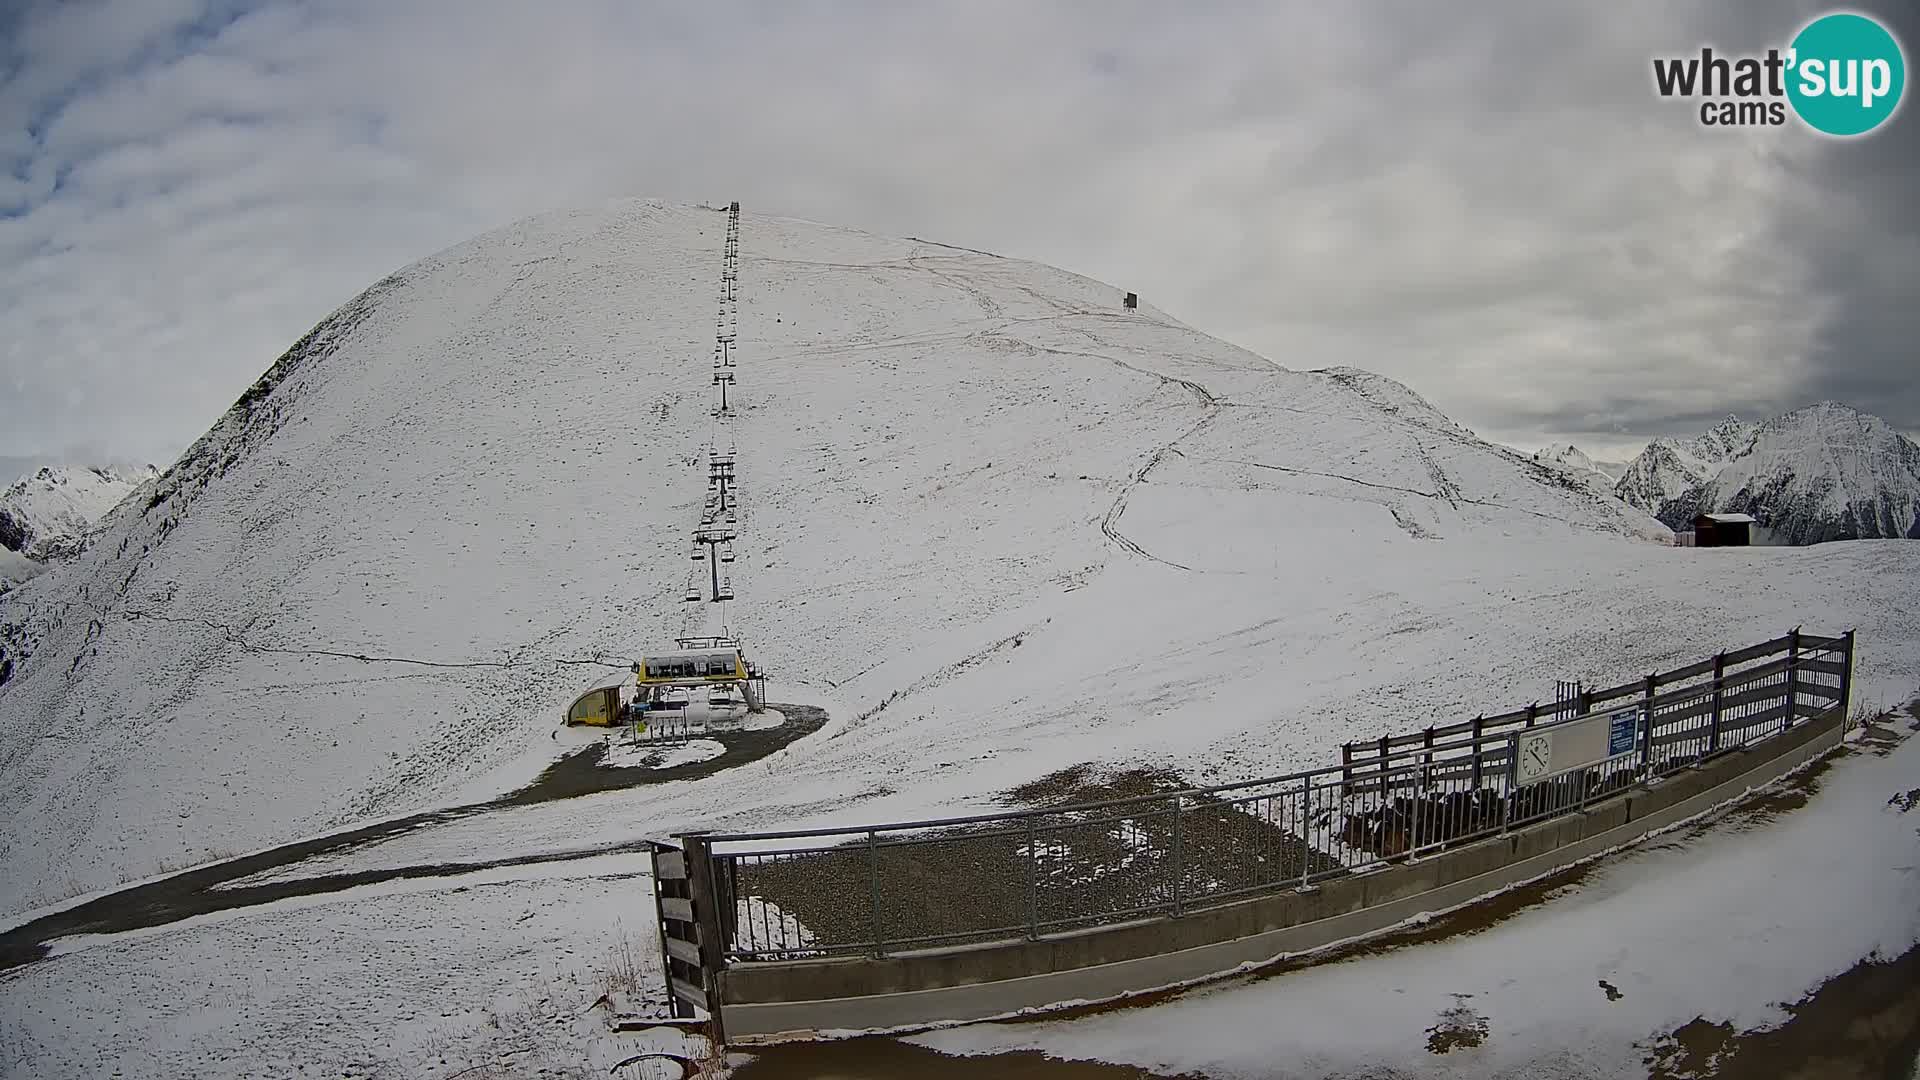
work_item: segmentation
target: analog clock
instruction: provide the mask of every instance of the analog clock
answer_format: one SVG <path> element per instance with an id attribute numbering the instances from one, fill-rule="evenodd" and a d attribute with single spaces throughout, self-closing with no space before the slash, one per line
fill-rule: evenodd
<path id="1" fill-rule="evenodd" d="M 1552 737 L 1549 733 L 1522 737 L 1518 742 L 1517 779 L 1522 784 L 1534 782 L 1547 774 L 1551 766 Z"/>

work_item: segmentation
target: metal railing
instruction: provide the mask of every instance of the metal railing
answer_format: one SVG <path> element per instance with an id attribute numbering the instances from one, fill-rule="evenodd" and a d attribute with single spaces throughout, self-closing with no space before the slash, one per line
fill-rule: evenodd
<path id="1" fill-rule="evenodd" d="M 1347 747 L 1341 765 L 1232 784 L 1167 791 L 1077 805 L 856 827 L 682 837 L 690 858 L 710 859 L 723 958 L 731 963 L 854 954 L 879 955 L 985 941 L 1014 939 L 1169 916 L 1374 869 L 1574 811 L 1845 706 L 1854 636 L 1818 637 L 1794 634 L 1606 690 L 1580 692 L 1560 708 L 1525 710 Z M 1605 724 L 1604 756 L 1530 775 L 1520 753 L 1542 736 L 1567 740 Z"/>
<path id="2" fill-rule="evenodd" d="M 630 744 L 681 745 L 708 734 L 710 725 L 707 718 L 694 719 L 688 709 L 650 710 L 635 714 L 634 720 L 622 725 L 621 740 Z"/>

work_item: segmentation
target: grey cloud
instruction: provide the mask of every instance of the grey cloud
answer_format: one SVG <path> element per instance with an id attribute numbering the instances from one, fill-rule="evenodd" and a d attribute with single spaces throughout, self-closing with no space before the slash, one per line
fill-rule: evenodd
<path id="1" fill-rule="evenodd" d="M 100 41 L 77 33 L 63 7 L 29 12 L 0 101 L 0 148 L 36 147 L 32 162 L 0 180 L 0 208 L 24 199 L 31 209 L 0 224 L 0 453 L 40 454 L 92 424 L 126 457 L 165 457 L 196 435 L 286 344 L 350 294 L 401 264 L 521 215 L 620 194 L 744 201 L 759 210 L 942 239 L 1053 263 L 1136 289 L 1176 315 L 1295 367 L 1357 364 L 1403 379 L 1472 427 L 1509 440 L 1621 441 L 1885 383 L 1884 355 L 1911 326 L 1893 272 L 1906 264 L 1868 224 L 1912 170 L 1886 135 L 1843 149 L 1891 156 L 1874 183 L 1834 175 L 1842 150 L 1797 130 L 1706 133 L 1685 107 L 1653 98 L 1647 64 L 1655 53 L 1762 46 L 1790 32 L 1807 8 L 1781 4 L 1453 5 L 1041 5 L 771 4 L 715 9 L 617 2 L 263 5 L 244 11 L 127 3 L 140 14 Z M 1849 212 L 1836 226 L 1818 195 L 1838 191 Z"/>
<path id="2" fill-rule="evenodd" d="M 1814 289 L 1830 303 L 1810 351 L 1803 396 L 1847 401 L 1879 413 L 1910 431 L 1920 431 L 1920 202 L 1920 119 L 1911 100 L 1905 100 L 1887 130 L 1859 140 L 1831 141 L 1800 176 L 1809 192 L 1809 213 L 1782 224 L 1782 241 L 1809 261 L 1814 270 Z M 1891 24 L 1907 52 L 1909 87 L 1915 76 L 1913 65 L 1920 57 L 1920 13 L 1910 6 L 1888 4 L 1863 8 Z"/>

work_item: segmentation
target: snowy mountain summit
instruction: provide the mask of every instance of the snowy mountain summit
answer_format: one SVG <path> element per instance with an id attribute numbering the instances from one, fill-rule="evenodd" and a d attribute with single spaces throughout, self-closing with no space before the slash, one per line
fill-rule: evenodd
<path id="1" fill-rule="evenodd" d="M 1664 505 L 1701 485 L 1725 462 L 1751 445 L 1754 427 L 1731 414 L 1702 435 L 1688 441 L 1666 436 L 1655 439 L 1625 466 L 1616 483 L 1615 492 L 1624 501 L 1657 516 Z"/>
<path id="2" fill-rule="evenodd" d="M 1656 440 L 1633 463 L 1617 490 L 1623 499 L 1650 511 L 1671 527 L 1680 528 L 1700 512 L 1750 513 L 1776 542 L 1794 544 L 1865 538 L 1920 538 L 1920 447 L 1878 417 L 1838 402 L 1822 402 L 1751 426 L 1731 417 L 1682 449 L 1672 440 Z"/>
<path id="3" fill-rule="evenodd" d="M 1593 459 L 1573 444 L 1544 447 L 1531 456 L 1536 460 L 1559 466 L 1581 476 L 1591 475 L 1604 481 L 1604 486 L 1610 489 L 1624 474 L 1627 468 L 1627 462 L 1604 461 Z"/>
<path id="4" fill-rule="evenodd" d="M 159 474 L 151 465 L 140 467 L 116 466 L 92 467 L 44 467 L 0 492 L 0 547 L 39 561 L 68 552 L 89 529 L 130 493 Z"/>
<path id="5" fill-rule="evenodd" d="M 1219 709 L 1179 738 L 1281 752 L 1270 709 L 1384 709 L 1374 647 L 1323 649 L 1322 629 L 1364 616 L 1458 648 L 1459 629 L 1414 613 L 1454 589 L 1491 612 L 1527 597 L 1489 597 L 1478 568 L 1588 548 L 1652 560 L 1672 533 L 1650 517 L 1523 454 L 1484 442 L 1395 381 L 1351 369 L 1293 370 L 1190 328 L 1118 288 L 1037 263 L 747 212 L 741 215 L 731 411 L 716 418 L 712 392 L 726 212 L 643 199 L 528 219 L 415 263 L 370 287 L 297 342 L 146 492 L 120 503 L 78 553 L 0 599 L 0 820 L 23 825 L 0 839 L 0 912 L 223 850 L 248 850 L 354 818 L 442 802 L 522 767 L 584 683 L 723 617 L 782 691 L 831 694 L 853 727 L 783 757 L 779 783 L 678 785 L 655 824 L 781 811 L 801 791 L 839 807 L 869 773 L 918 798 L 980 796 L 1007 783 L 1007 754 L 989 768 L 980 747 L 1022 747 L 1028 773 L 1104 755 L 1168 754 L 1162 714 L 1193 688 L 1260 678 L 1262 709 Z M 707 449 L 736 452 L 740 519 L 730 605 L 689 604 L 691 534 L 707 491 Z"/>

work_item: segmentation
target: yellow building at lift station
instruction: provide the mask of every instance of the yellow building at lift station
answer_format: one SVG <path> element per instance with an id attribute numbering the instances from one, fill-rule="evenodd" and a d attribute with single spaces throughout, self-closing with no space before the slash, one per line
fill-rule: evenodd
<path id="1" fill-rule="evenodd" d="M 626 710 L 637 700 L 649 700 L 668 688 L 739 684 L 750 707 L 758 712 L 760 703 L 752 685 L 757 676 L 737 646 L 716 646 L 655 653 L 636 661 L 630 670 L 609 675 L 578 696 L 567 710 L 566 721 L 569 725 L 611 726 L 621 723 Z"/>

